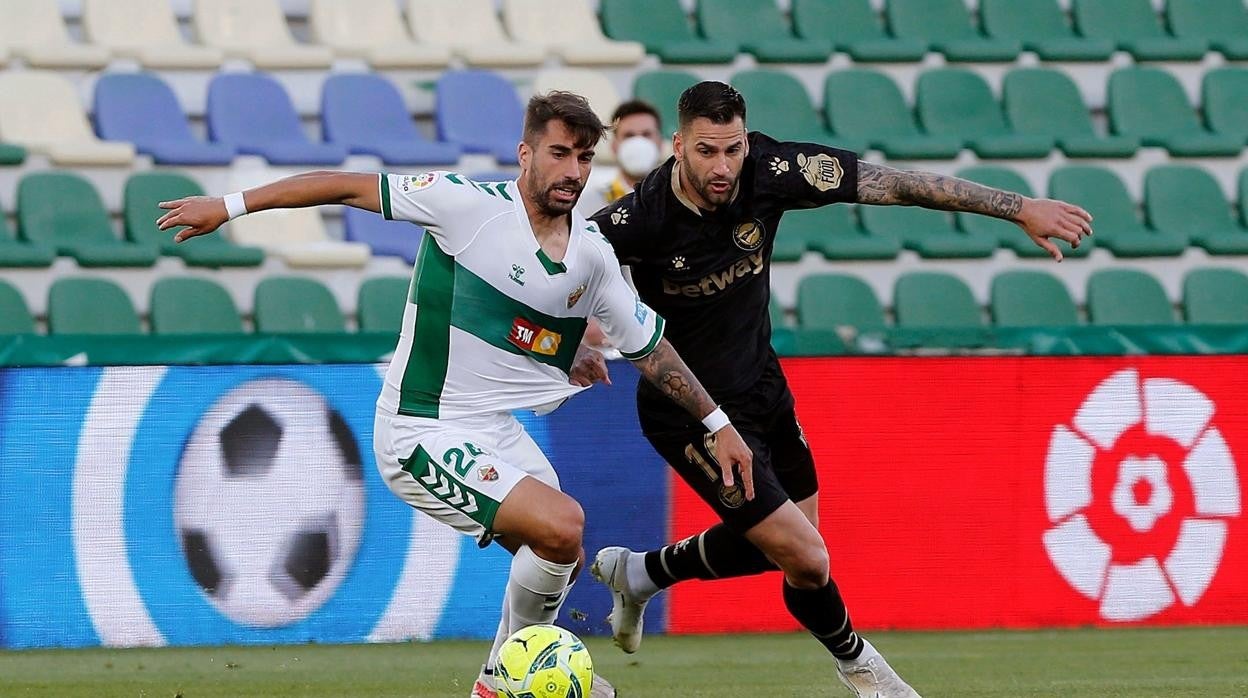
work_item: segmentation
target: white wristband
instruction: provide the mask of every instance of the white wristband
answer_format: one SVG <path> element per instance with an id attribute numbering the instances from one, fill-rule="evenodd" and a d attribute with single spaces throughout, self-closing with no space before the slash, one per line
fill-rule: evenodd
<path id="1" fill-rule="evenodd" d="M 718 407 L 701 420 L 708 431 L 712 434 L 729 425 L 730 421 L 728 417 L 720 407 Z"/>
<path id="2" fill-rule="evenodd" d="M 248 211 L 245 204 L 243 193 L 241 191 L 228 194 L 224 197 L 224 202 L 230 221 L 240 216 L 246 215 Z"/>

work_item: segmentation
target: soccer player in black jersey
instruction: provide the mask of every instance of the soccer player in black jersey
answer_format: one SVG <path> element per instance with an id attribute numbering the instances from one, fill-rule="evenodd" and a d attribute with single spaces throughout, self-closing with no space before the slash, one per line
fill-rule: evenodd
<path id="1" fill-rule="evenodd" d="M 770 343 L 771 328 L 768 314 L 770 263 L 777 227 L 784 211 L 844 202 L 903 205 L 974 212 L 1012 221 L 1060 262 L 1062 255 L 1053 238 L 1075 246 L 1091 231 L 1088 212 L 1060 201 L 1033 199 L 941 175 L 904 171 L 860 161 L 853 152 L 810 143 L 782 142 L 746 129 L 746 107 L 740 93 L 726 84 L 710 81 L 690 87 L 679 99 L 679 131 L 673 136 L 674 157 L 649 174 L 634 191 L 592 217 L 631 273 L 640 297 L 667 319 L 667 336 L 739 430 L 754 454 L 752 470 L 727 487 L 720 478 L 714 438 L 666 396 L 645 382 L 639 384 L 637 399 L 641 428 L 656 450 L 720 517 L 723 523 L 673 545 L 642 554 L 617 547 L 600 550 L 591 571 L 613 591 L 612 631 L 620 648 L 633 653 L 640 644 L 644 604 L 656 592 L 683 580 L 729 578 L 778 569 L 784 572 L 783 597 L 789 612 L 832 652 L 842 681 L 859 696 L 918 696 L 855 629 L 830 573 L 828 552 L 818 529 L 815 464 L 794 413 L 794 400 Z M 573 371 L 573 381 L 585 385 L 606 378 L 605 364 L 595 352 L 583 351 Z"/>

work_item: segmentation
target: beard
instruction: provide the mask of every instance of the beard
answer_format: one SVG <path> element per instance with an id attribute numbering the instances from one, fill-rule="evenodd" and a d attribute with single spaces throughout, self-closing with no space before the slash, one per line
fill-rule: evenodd
<path id="1" fill-rule="evenodd" d="M 699 178 L 690 166 L 686 165 L 682 167 L 682 175 L 705 202 L 716 207 L 726 204 L 730 201 L 735 190 L 736 178 L 722 178 L 711 176 L 704 178 Z M 724 183 L 728 185 L 723 192 L 717 192 L 710 187 L 714 183 Z"/>
<path id="2" fill-rule="evenodd" d="M 580 181 L 573 179 L 566 179 L 553 183 L 546 187 L 539 190 L 535 177 L 530 176 L 530 191 L 540 191 L 534 203 L 542 214 L 549 217 L 553 217 L 568 214 L 573 210 L 583 189 L 583 185 Z M 570 200 L 561 199 L 556 194 L 556 189 L 568 189 L 574 194 Z"/>

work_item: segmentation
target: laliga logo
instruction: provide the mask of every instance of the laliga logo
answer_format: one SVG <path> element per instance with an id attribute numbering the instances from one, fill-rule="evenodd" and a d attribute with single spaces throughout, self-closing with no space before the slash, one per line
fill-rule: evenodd
<path id="1" fill-rule="evenodd" d="M 1199 602 L 1219 568 L 1227 535 L 1227 519 L 1237 517 L 1242 509 L 1235 463 L 1222 435 L 1212 421 L 1216 405 L 1194 387 L 1169 378 L 1140 379 L 1136 369 L 1125 369 L 1110 376 L 1094 389 L 1078 409 L 1070 425 L 1054 426 L 1045 468 L 1046 511 L 1052 525 L 1042 539 L 1050 559 L 1063 578 L 1083 596 L 1099 602 L 1100 618 L 1110 621 L 1139 621 L 1168 609 L 1178 600 L 1187 607 Z"/>

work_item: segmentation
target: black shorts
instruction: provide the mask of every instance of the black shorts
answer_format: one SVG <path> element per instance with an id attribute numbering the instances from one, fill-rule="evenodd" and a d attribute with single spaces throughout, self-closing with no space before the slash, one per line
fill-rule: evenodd
<path id="1" fill-rule="evenodd" d="M 813 458 L 795 414 L 794 401 L 777 361 L 773 360 L 768 369 L 749 392 L 720 404 L 753 454 L 754 500 L 746 501 L 738 476 L 732 488 L 723 487 L 720 468 L 711 451 L 713 446 L 705 427 L 669 399 L 643 381 L 638 392 L 638 409 L 641 429 L 654 448 L 681 477 L 718 515 L 733 530 L 742 534 L 767 517 L 788 500 L 799 502 L 817 493 L 818 485 Z"/>

